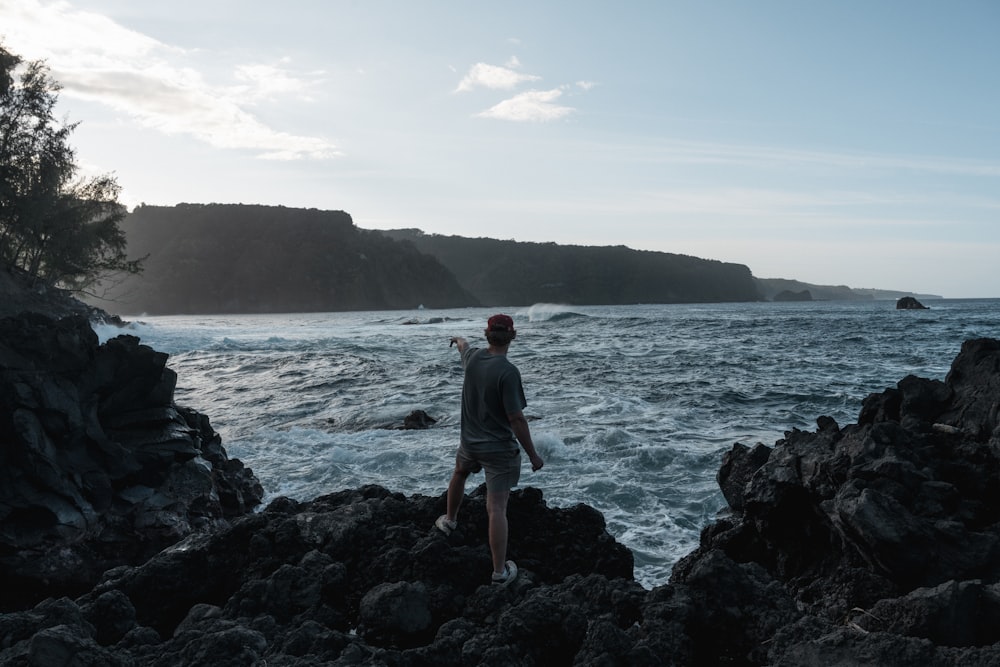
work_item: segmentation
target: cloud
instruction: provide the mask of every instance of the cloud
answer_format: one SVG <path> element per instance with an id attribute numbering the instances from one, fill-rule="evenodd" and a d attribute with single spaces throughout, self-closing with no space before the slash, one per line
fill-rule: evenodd
<path id="1" fill-rule="evenodd" d="M 559 88 L 546 91 L 528 91 L 503 101 L 487 110 L 477 114 L 478 117 L 521 122 L 544 122 L 560 119 L 574 112 L 575 108 L 558 105 L 554 103 L 563 93 Z"/>
<path id="2" fill-rule="evenodd" d="M 311 100 L 310 91 L 318 82 L 294 75 L 287 69 L 276 65 L 258 64 L 247 64 L 236 67 L 235 77 L 243 83 L 230 89 L 231 96 L 237 99 L 242 99 L 247 101 L 270 100 L 280 96 L 293 95 L 304 100 Z M 323 72 L 315 72 L 314 76 L 321 76 Z"/>
<path id="3" fill-rule="evenodd" d="M 294 77 L 286 69 L 271 65 L 250 64 L 238 66 L 233 74 L 236 84 L 214 85 L 206 81 L 199 70 L 182 64 L 191 54 L 124 27 L 103 16 L 91 12 L 79 11 L 63 2 L 43 4 L 34 0 L 21 0 L 15 9 L 4 9 L 4 31 L 7 48 L 28 60 L 45 59 L 65 96 L 93 101 L 124 113 L 138 125 L 173 135 L 187 135 L 219 148 L 260 151 L 257 156 L 266 159 L 321 159 L 340 155 L 336 146 L 325 138 L 294 135 L 269 127 L 244 108 L 258 101 L 292 93 L 304 97 L 311 84 L 307 80 Z"/>
<path id="4" fill-rule="evenodd" d="M 481 63 L 477 63 L 471 67 L 469 71 L 457 86 L 456 92 L 468 92 L 478 88 L 485 88 L 499 90 L 511 90 L 523 82 L 539 81 L 541 77 L 518 72 L 508 67 L 502 67 Z M 511 62 L 516 65 L 520 65 L 514 57 Z"/>
<path id="5" fill-rule="evenodd" d="M 560 119 L 576 111 L 573 107 L 560 105 L 555 103 L 571 85 L 565 85 L 551 90 L 532 90 L 520 93 L 495 105 L 487 110 L 477 113 L 475 117 L 522 122 L 545 122 Z M 511 56 L 503 67 L 480 63 L 473 65 L 457 87 L 455 92 L 468 92 L 478 88 L 485 88 L 495 90 L 512 90 L 523 83 L 542 80 L 540 76 L 525 74 L 515 70 L 522 65 L 516 56 Z M 582 91 L 588 91 L 596 84 L 586 81 L 580 81 L 575 84 Z"/>

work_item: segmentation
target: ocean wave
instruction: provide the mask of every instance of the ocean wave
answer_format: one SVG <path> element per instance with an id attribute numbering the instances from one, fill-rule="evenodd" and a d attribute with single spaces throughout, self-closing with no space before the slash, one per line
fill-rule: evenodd
<path id="1" fill-rule="evenodd" d="M 516 313 L 519 317 L 526 318 L 532 323 L 541 322 L 557 322 L 575 319 L 589 319 L 590 316 L 574 310 L 570 306 L 558 304 L 542 303 L 537 303 L 524 310 Z"/>
<path id="2" fill-rule="evenodd" d="M 942 379 L 965 338 L 995 336 L 1000 324 L 998 302 L 935 308 L 935 317 L 902 315 L 886 306 L 821 302 L 800 304 L 741 304 L 614 307 L 589 307 L 539 303 L 528 308 L 510 309 L 523 332 L 509 353 L 524 377 L 533 438 L 547 465 L 534 475 L 525 463 L 520 485 L 540 487 L 553 507 L 584 502 L 604 512 L 609 531 L 635 552 L 636 578 L 647 587 L 665 582 L 673 562 L 696 546 L 700 529 L 725 504 L 715 480 L 722 456 L 735 442 L 772 444 L 791 428 L 814 429 L 817 416 L 830 415 L 843 426 L 856 420 L 864 397 L 893 385 L 908 374 Z M 418 312 L 404 311 L 275 316 L 154 318 L 129 330 L 155 349 L 173 354 L 167 364 L 178 373 L 177 403 L 207 413 L 229 452 L 255 470 L 270 497 L 285 494 L 302 500 L 371 482 L 408 494 L 441 495 L 447 486 L 458 442 L 462 372 L 459 356 L 447 343 L 451 334 L 479 340 L 492 308 Z M 439 420 L 431 429 L 417 431 L 391 430 L 416 408 Z M 104 327 L 99 335 L 106 339 L 123 331 Z M 415 316 L 427 326 L 400 326 Z M 482 474 L 468 482 L 470 490 L 482 482 Z"/>

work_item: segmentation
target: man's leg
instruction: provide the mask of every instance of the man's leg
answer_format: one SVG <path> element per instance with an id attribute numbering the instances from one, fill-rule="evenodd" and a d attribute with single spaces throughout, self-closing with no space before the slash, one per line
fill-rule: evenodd
<path id="1" fill-rule="evenodd" d="M 470 473 L 469 471 L 462 470 L 458 461 L 456 461 L 456 466 L 448 486 L 447 493 L 447 517 L 449 521 L 456 521 L 458 512 L 464 497 L 465 484 Z"/>
<path id="2" fill-rule="evenodd" d="M 503 491 L 487 491 L 487 508 L 489 520 L 489 541 L 493 563 L 494 573 L 502 573 L 505 569 L 508 535 L 508 525 L 506 513 L 506 509 L 510 491 L 506 490 Z"/>

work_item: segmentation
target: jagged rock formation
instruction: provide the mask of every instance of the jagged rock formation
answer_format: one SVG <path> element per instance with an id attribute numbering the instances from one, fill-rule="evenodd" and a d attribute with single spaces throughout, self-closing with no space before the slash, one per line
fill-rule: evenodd
<path id="1" fill-rule="evenodd" d="M 238 459 L 229 459 L 205 416 L 172 404 L 176 375 L 166 364 L 167 355 L 140 344 L 134 336 L 120 335 L 101 346 L 87 319 L 76 315 L 56 321 L 42 314 L 29 313 L 0 319 L 0 585 L 3 609 L 50 594 L 79 593 L 92 587 L 104 570 L 117 565 L 138 563 L 193 532 L 213 529 L 259 505 L 263 488 Z"/>
<path id="2" fill-rule="evenodd" d="M 490 585 L 484 488 L 467 497 L 457 531 L 446 537 L 432 527 L 446 497 L 404 496 L 376 486 L 347 490 L 302 503 L 280 497 L 259 513 L 246 515 L 209 532 L 196 533 L 138 566 L 112 568 L 91 590 L 76 597 L 51 598 L 25 610 L 0 615 L 0 664 L 212 665 L 693 665 L 724 664 L 798 666 L 825 665 L 1000 665 L 1000 342 L 983 339 L 965 342 L 944 382 L 907 376 L 893 388 L 866 398 L 857 423 L 841 427 L 828 417 L 819 417 L 816 432 L 790 431 L 772 446 L 736 444 L 724 458 L 718 479 L 731 511 L 704 529 L 699 548 L 676 565 L 671 582 L 647 592 L 632 580 L 632 555 L 607 534 L 601 514 L 588 507 L 550 508 L 536 489 L 517 490 L 510 500 L 510 556 L 519 562 L 522 575 L 507 589 Z M 73 365 L 73 355 L 54 364 Z"/>
<path id="3" fill-rule="evenodd" d="M 709 562 L 729 561 L 728 571 L 740 574 L 748 600 L 770 588 L 767 613 L 751 603 L 748 617 L 726 610 L 718 622 L 741 626 L 742 642 L 729 647 L 723 654 L 737 660 L 744 650 L 757 657 L 752 664 L 809 665 L 904 665 L 997 664 L 1000 659 L 1000 490 L 995 483 L 1000 467 L 1000 340 L 967 340 L 944 382 L 907 376 L 893 389 L 866 398 L 857 424 L 841 428 L 830 418 L 819 418 L 817 433 L 791 431 L 772 448 L 736 446 L 727 456 L 718 478 L 734 514 L 704 530 L 701 547 L 675 567 L 672 583 L 687 586 Z"/>

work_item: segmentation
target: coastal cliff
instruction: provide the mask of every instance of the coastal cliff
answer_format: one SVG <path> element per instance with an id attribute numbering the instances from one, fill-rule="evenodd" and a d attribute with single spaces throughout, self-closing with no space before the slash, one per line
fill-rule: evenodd
<path id="1" fill-rule="evenodd" d="M 749 268 L 744 265 L 662 252 L 642 251 L 620 246 L 591 247 L 426 234 L 418 230 L 404 229 L 384 232 L 389 237 L 406 242 L 438 260 L 484 303 L 521 306 L 544 302 L 584 305 L 606 305 L 648 303 L 706 303 L 759 301 L 761 297 Z"/>
<path id="2" fill-rule="evenodd" d="M 171 314 L 321 312 L 363 310 L 463 307 L 480 304 L 433 258 L 375 232 L 358 229 L 346 212 L 253 205 L 181 204 L 173 207 L 139 206 L 122 223 L 131 256 L 146 257 L 143 272 L 106 287 L 110 306 L 123 314 Z"/>
<path id="3" fill-rule="evenodd" d="M 702 665 L 987 665 L 1000 663 L 1000 422 L 1000 340 L 967 340 L 943 382 L 909 376 L 864 401 L 856 423 L 842 426 L 821 415 L 813 432 L 792 430 L 774 444 L 736 443 L 720 462 L 718 482 L 730 509 L 703 530 L 700 546 L 676 565 L 670 582 L 648 591 L 634 581 L 632 554 L 607 533 L 602 515 L 589 506 L 549 507 L 540 491 L 529 487 L 512 493 L 510 555 L 521 567 L 521 576 L 507 588 L 490 585 L 484 488 L 468 494 L 459 529 L 447 537 L 432 528 L 446 497 L 403 496 L 379 485 L 344 490 L 307 501 L 279 498 L 255 512 L 256 484 L 252 473 L 226 457 L 204 416 L 172 406 L 167 358 L 126 335 L 99 345 L 84 321 L 23 315 L 6 319 L 0 333 L 4 474 L 0 488 L 0 550 L 5 607 L 0 615 L 0 664 L 161 665 Z M 17 557 L 31 550 L 47 559 L 43 569 Z M 178 476 L 197 482 L 189 485 L 158 483 Z"/>
<path id="4" fill-rule="evenodd" d="M 122 222 L 130 256 L 145 257 L 143 272 L 103 286 L 111 307 L 123 314 L 267 313 L 462 307 L 484 305 L 522 306 L 540 302 L 575 304 L 688 303 L 760 300 L 756 285 L 747 266 L 666 253 L 633 250 L 625 247 L 587 247 L 428 235 L 409 230 L 386 232 L 358 229 L 347 212 L 254 205 L 181 204 L 173 207 L 139 206 Z"/>
<path id="5" fill-rule="evenodd" d="M 643 251 L 621 246 L 595 247 L 428 234 L 416 229 L 377 231 L 357 228 L 348 212 L 243 204 L 180 204 L 172 207 L 140 205 L 120 225 L 127 239 L 129 256 L 143 259 L 144 271 L 99 286 L 97 303 L 124 315 L 317 312 L 458 307 L 486 305 L 527 306 L 538 302 L 583 305 L 746 302 L 780 300 L 779 294 L 808 291 L 812 300 L 847 300 L 896 298 L 903 293 L 806 284 L 791 280 L 755 278 L 745 265 L 664 252 Z"/>

